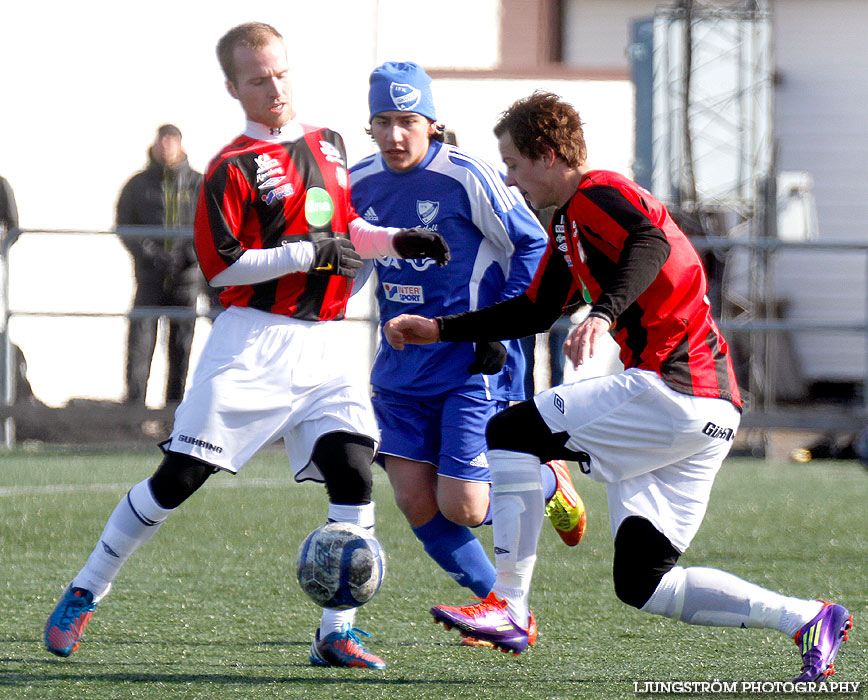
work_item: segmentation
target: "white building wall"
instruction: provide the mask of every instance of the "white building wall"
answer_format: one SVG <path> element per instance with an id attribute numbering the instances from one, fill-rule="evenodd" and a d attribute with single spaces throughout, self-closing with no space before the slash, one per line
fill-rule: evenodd
<path id="1" fill-rule="evenodd" d="M 775 5 L 776 59 L 780 80 L 776 93 L 776 124 L 779 170 L 807 170 L 813 177 L 820 240 L 867 241 L 868 237 L 868 135 L 865 116 L 868 110 L 868 53 L 865 49 L 864 29 L 868 26 L 868 3 L 863 0 L 825 0 L 821 5 L 807 0 L 779 0 Z M 866 255 L 821 253 L 812 255 L 790 254 L 782 257 L 775 269 L 776 287 L 782 299 L 789 301 L 791 318 L 860 323 L 866 317 Z M 862 381 L 866 372 L 866 337 L 857 333 L 840 334 L 811 333 L 800 336 L 796 348 L 806 379 L 828 381 Z"/>
<path id="2" fill-rule="evenodd" d="M 111 229 L 118 192 L 126 179 L 141 166 L 157 125 L 171 120 L 181 127 L 193 167 L 204 169 L 210 156 L 241 128 L 241 110 L 225 92 L 213 44 L 229 26 L 254 19 L 270 22 L 285 34 L 294 74 L 296 104 L 301 118 L 329 125 L 343 133 L 351 162 L 371 152 L 372 144 L 365 134 L 367 78 L 372 67 L 385 60 L 416 60 L 432 68 L 492 68 L 499 60 L 500 0 L 441 0 L 435 7 L 425 0 L 291 0 L 253 10 L 233 0 L 157 1 L 118 9 L 110 0 L 48 1 L 40 3 L 6 3 L 0 23 L 0 65 L 4 65 L 4 101 L 0 116 L 0 171 L 15 187 L 23 227 Z M 776 97 L 781 169 L 810 171 L 814 179 L 821 238 L 865 238 L 868 131 L 863 125 L 868 105 L 868 56 L 858 32 L 868 25 L 866 0 L 776 0 L 777 62 L 784 80 Z M 433 88 L 444 122 L 457 130 L 462 147 L 493 160 L 498 157 L 490 130 L 493 117 L 513 99 L 539 86 L 555 90 L 575 102 L 586 120 L 592 164 L 629 173 L 633 141 L 632 88 L 629 82 L 438 80 Z M 59 303 L 97 311 L 124 311 L 132 299 L 130 259 L 113 235 L 89 250 L 65 236 L 51 241 L 25 236 L 12 250 L 12 300 L 15 307 L 36 310 Z M 122 395 L 123 320 L 104 331 L 90 326 L 70 331 L 54 322 L 20 318 L 10 330 L 28 357 L 34 390 L 47 402 L 59 406 L 71 396 L 112 399 Z M 778 269 L 778 287 L 797 317 L 853 320 L 865 317 L 864 260 L 818 257 L 784 262 Z M 565 58 L 571 64 L 628 71 L 629 20 L 650 15 L 663 0 L 566 0 Z M 857 380 L 865 375 L 865 350 L 859 339 L 816 336 L 798 340 L 805 371 L 815 379 Z M 29 27 L 40 27 L 36 51 Z"/>
<path id="3" fill-rule="evenodd" d="M 779 171 L 807 171 L 813 178 L 820 240 L 868 240 L 868 129 L 864 118 L 868 110 L 868 56 L 863 33 L 868 25 L 868 2 L 861 0 L 775 0 L 769 3 L 774 15 L 776 66 L 781 79 L 775 93 L 775 124 Z M 790 253 L 780 256 L 774 267 L 776 293 L 787 309 L 788 318 L 857 324 L 866 319 L 866 256 L 850 253 Z M 565 0 L 565 60 L 577 66 L 627 68 L 628 23 L 632 18 L 652 16 L 656 7 L 671 4 L 654 0 Z M 863 333 L 801 332 L 794 343 L 801 371 L 808 381 L 862 382 L 866 376 L 867 341 Z M 704 5 L 744 5 L 726 1 Z"/>
<path id="4" fill-rule="evenodd" d="M 125 180 L 146 165 L 146 152 L 159 125 L 170 121 L 180 126 L 192 167 L 204 171 L 211 157 L 244 128 L 241 108 L 227 93 L 215 53 L 216 41 L 233 25 L 252 20 L 272 23 L 285 37 L 293 80 L 295 106 L 301 120 L 334 128 L 343 135 L 351 163 L 369 154 L 374 146 L 364 130 L 368 122 L 367 95 L 369 71 L 385 60 L 414 60 L 430 67 L 491 68 L 499 59 L 500 0 L 439 0 L 435 6 L 426 0 L 291 0 L 256 6 L 231 0 L 156 0 L 122 5 L 108 0 L 46 0 L 40 3 L 4 2 L 0 14 L 0 63 L 3 79 L 0 113 L 0 172 L 14 187 L 22 228 L 112 230 L 116 203 Z M 130 308 L 134 290 L 130 257 L 115 236 L 23 235 L 10 254 L 10 301 L 13 309 L 36 312 L 64 310 L 123 314 Z M 116 400 L 123 396 L 126 322 L 123 318 L 70 319 L 18 316 L 10 320 L 10 336 L 28 358 L 28 377 L 38 398 L 55 407 L 73 398 Z M 349 347 L 364 348 L 369 334 L 361 323 L 347 328 Z M 480 113 L 478 100 L 490 103 L 483 89 L 455 107 L 467 113 Z M 371 353 L 360 350 L 350 356 L 365 370 Z M 149 393 L 149 405 L 160 405 L 159 394 Z M 197 332 L 193 361 L 203 336 Z M 364 305 L 354 302 L 353 307 L 364 314 Z"/>

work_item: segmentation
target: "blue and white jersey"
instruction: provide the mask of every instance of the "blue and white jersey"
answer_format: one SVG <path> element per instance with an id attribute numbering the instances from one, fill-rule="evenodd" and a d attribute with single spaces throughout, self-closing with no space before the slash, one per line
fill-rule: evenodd
<path id="1" fill-rule="evenodd" d="M 455 148 L 433 140 L 422 163 L 402 174 L 388 169 L 379 153 L 369 156 L 351 168 L 351 197 L 355 210 L 368 222 L 384 226 L 427 229 L 442 234 L 451 249 L 451 261 L 441 269 L 430 259 L 381 258 L 374 261 L 379 309 L 381 340 L 371 376 L 373 387 L 412 396 L 434 397 L 459 389 L 480 392 L 495 400 L 524 400 L 523 383 L 525 364 L 518 340 L 505 341 L 509 357 L 502 371 L 496 375 L 469 374 L 467 369 L 476 358 L 473 343 L 437 343 L 423 346 L 407 345 L 403 351 L 394 351 L 382 336 L 382 324 L 405 312 L 429 317 L 452 314 L 484 307 L 525 292 L 532 280 L 547 243 L 546 234 L 518 191 L 506 187 L 501 174 L 490 165 Z"/>

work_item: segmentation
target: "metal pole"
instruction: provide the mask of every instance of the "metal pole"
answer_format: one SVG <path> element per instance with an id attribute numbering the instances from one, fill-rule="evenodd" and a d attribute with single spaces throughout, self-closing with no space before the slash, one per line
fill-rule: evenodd
<path id="1" fill-rule="evenodd" d="M 0 322 L 2 326 L 0 333 L 0 354 L 2 354 L 2 368 L 0 376 L 2 383 L 2 402 L 4 406 L 13 406 L 15 399 L 16 381 L 12 346 L 9 334 L 9 275 L 8 254 L 10 246 L 10 241 L 15 241 L 19 233 L 18 229 L 10 229 L 0 242 L 0 275 L 2 275 L 2 287 L 0 287 Z M 3 449 L 10 450 L 15 446 L 15 419 L 10 415 L 0 422 L 0 445 Z"/>

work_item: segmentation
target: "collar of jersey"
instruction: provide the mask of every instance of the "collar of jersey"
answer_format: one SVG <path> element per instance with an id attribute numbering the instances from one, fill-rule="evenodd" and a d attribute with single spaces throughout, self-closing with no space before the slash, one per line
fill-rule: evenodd
<path id="1" fill-rule="evenodd" d="M 296 141 L 304 135 L 304 130 L 300 123 L 294 120 L 289 121 L 281 128 L 279 133 L 273 133 L 271 128 L 263 124 L 251 120 L 247 120 L 244 135 L 255 139 L 264 141 L 281 142 Z"/>

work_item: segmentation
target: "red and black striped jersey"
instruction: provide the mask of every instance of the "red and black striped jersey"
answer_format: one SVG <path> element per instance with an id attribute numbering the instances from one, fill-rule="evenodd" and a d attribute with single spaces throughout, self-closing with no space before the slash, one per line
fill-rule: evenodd
<path id="1" fill-rule="evenodd" d="M 549 245 L 533 281 L 525 294 L 479 312 L 440 319 L 441 340 L 489 340 L 527 335 L 553 323 L 565 307 L 584 298 L 593 303 L 591 313 L 613 320 L 614 335 L 624 367 L 654 370 L 672 390 L 691 395 L 722 398 L 742 407 L 728 346 L 711 315 L 706 276 L 698 254 L 660 201 L 635 183 L 614 172 L 595 170 L 584 175 L 574 196 L 553 216 L 549 232 Z M 511 326 L 506 336 L 502 329 Z"/>
<path id="2" fill-rule="evenodd" d="M 210 163 L 200 192 L 194 228 L 194 241 L 201 268 L 208 281 L 235 262 L 245 250 L 277 247 L 285 243 L 318 240 L 325 237 L 348 237 L 348 223 L 358 217 L 351 205 L 344 144 L 340 135 L 334 131 L 291 122 L 282 128 L 282 134 L 271 135 L 266 127 L 251 123 L 246 131 L 223 149 Z M 226 287 L 219 297 L 224 306 L 245 306 L 310 321 L 342 319 L 351 290 L 351 280 L 345 276 L 315 275 L 299 272 L 261 283 Z"/>

